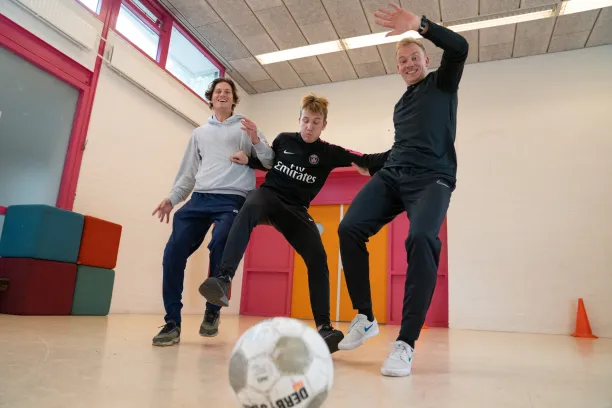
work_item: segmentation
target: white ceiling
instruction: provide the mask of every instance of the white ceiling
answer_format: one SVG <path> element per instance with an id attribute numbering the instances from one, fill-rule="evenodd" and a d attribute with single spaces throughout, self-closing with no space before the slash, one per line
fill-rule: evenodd
<path id="1" fill-rule="evenodd" d="M 265 65 L 259 64 L 254 55 L 316 43 L 388 30 L 374 24 L 373 12 L 378 8 L 387 6 L 389 0 L 161 0 L 172 13 L 228 67 L 228 73 L 250 94 L 259 93 L 396 73 L 394 57 L 395 44 L 374 46 Z M 471 43 L 468 64 L 563 51 L 612 43 L 612 7 L 529 22 L 460 33 Z M 418 15 L 424 14 L 433 21 L 445 22 L 548 4 L 556 0 L 396 0 L 403 7 Z M 438 66 L 442 51 L 426 41 L 432 67 Z"/>

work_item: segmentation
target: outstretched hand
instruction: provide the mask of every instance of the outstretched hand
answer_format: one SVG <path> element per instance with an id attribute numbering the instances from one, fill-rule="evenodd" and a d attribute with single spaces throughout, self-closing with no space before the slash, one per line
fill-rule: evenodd
<path id="1" fill-rule="evenodd" d="M 157 212 L 157 214 L 161 224 L 161 221 L 162 223 L 165 217 L 167 224 L 169 221 L 169 216 L 171 212 L 173 207 L 172 204 L 168 198 L 165 198 L 155 209 L 152 214 L 152 215 L 156 215 Z"/>
<path id="2" fill-rule="evenodd" d="M 259 137 L 257 133 L 257 127 L 255 123 L 250 120 L 246 118 L 243 118 L 241 122 L 243 126 L 241 129 L 247 132 L 251 141 L 253 145 L 258 144 L 260 140 Z"/>
<path id="3" fill-rule="evenodd" d="M 231 156 L 231 161 L 238 164 L 247 165 L 248 163 L 248 158 L 244 152 L 240 151 L 235 153 Z"/>
<path id="4" fill-rule="evenodd" d="M 361 167 L 354 163 L 351 163 L 352 165 L 358 172 L 360 174 L 363 176 L 370 176 L 370 173 L 368 169 L 366 168 Z"/>
<path id="5" fill-rule="evenodd" d="M 386 36 L 400 35 L 407 31 L 416 31 L 420 28 L 421 18 L 403 9 L 395 3 L 389 3 L 390 9 L 379 8 L 374 14 L 376 23 L 381 26 L 393 29 Z"/>

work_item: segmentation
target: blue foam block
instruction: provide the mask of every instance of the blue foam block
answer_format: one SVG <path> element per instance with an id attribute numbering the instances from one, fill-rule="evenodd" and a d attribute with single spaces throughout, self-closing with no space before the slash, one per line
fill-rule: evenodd
<path id="1" fill-rule="evenodd" d="M 0 257 L 11 257 L 30 258 L 62 262 L 77 263 L 84 222 L 84 215 L 46 205 L 15 205 L 8 207 L 0 240 Z"/>

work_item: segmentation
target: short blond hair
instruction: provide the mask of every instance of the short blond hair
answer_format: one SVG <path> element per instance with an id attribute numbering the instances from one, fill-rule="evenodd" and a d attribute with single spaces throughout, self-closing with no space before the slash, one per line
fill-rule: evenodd
<path id="1" fill-rule="evenodd" d="M 423 43 L 420 39 L 409 37 L 405 37 L 407 38 L 402 38 L 396 45 L 396 55 L 397 57 L 397 53 L 401 47 L 406 46 L 411 44 L 415 44 L 419 46 L 423 51 L 426 55 L 426 51 Z"/>
<path id="2" fill-rule="evenodd" d="M 311 93 L 303 97 L 301 105 L 300 116 L 301 116 L 303 110 L 307 110 L 314 113 L 322 114 L 325 122 L 328 114 L 328 107 L 329 103 L 327 99 L 323 97 L 319 97 Z"/>

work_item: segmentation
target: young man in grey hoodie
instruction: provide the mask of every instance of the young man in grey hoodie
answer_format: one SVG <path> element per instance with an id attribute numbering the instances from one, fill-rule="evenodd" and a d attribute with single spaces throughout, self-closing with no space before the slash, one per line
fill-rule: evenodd
<path id="1" fill-rule="evenodd" d="M 254 160 L 259 160 L 264 167 L 269 168 L 273 165 L 274 153 L 264 137 L 253 122 L 242 116 L 234 113 L 234 109 L 239 100 L 235 84 L 227 78 L 218 78 L 211 83 L 205 95 L 214 114 L 208 118 L 208 123 L 194 130 L 169 196 L 162 201 L 152 213 L 168 223 L 171 211 L 177 204 L 185 200 L 193 192 L 190 200 L 174 214 L 172 233 L 167 243 L 163 257 L 163 299 L 166 312 L 165 325 L 153 339 L 153 346 L 169 346 L 180 342 L 182 298 L 184 275 L 187 259 L 202 243 L 210 227 L 214 225 L 211 241 L 208 246 L 210 253 L 210 270 L 213 275 L 218 269 L 231 225 L 245 201 L 247 193 L 255 188 L 255 177 L 253 168 L 239 163 L 236 152 L 245 152 Z M 220 318 L 220 307 L 207 302 L 205 314 L 199 332 L 201 336 L 210 337 L 217 335 Z"/>

